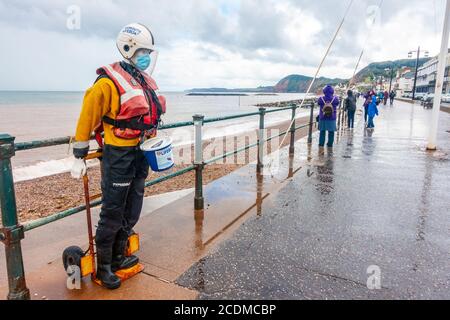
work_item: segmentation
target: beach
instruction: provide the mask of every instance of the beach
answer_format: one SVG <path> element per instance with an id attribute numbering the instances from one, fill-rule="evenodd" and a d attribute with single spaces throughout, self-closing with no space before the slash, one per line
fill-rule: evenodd
<path id="1" fill-rule="evenodd" d="M 66 137 L 75 135 L 75 130 L 83 99 L 84 92 L 40 92 L 0 91 L 0 131 L 16 137 L 15 142 L 23 142 L 60 137 Z M 251 93 L 244 97 L 224 96 L 188 96 L 182 92 L 161 92 L 167 97 L 167 112 L 162 118 L 164 124 L 191 121 L 194 114 L 202 114 L 206 118 L 210 118 L 254 112 L 258 110 L 257 105 L 263 103 L 274 103 L 299 100 L 305 94 L 287 94 L 283 93 L 272 96 L 261 96 Z M 67 145 L 61 145 L 52 147 L 42 148 L 17 152 L 12 161 L 14 181 L 23 181 L 70 171 L 73 160 L 71 147 Z M 259 121 L 258 116 L 254 116 L 205 124 L 205 139 L 240 133 L 253 129 L 257 129 Z M 164 130 L 164 134 L 170 135 L 174 139 L 173 146 L 179 146 L 189 144 L 193 139 L 193 127 Z M 290 117 L 289 111 L 266 114 L 265 121 L 267 126 L 281 123 Z M 298 114 L 309 114 L 307 110 L 298 110 Z"/>
<path id="2" fill-rule="evenodd" d="M 21 222 L 37 219 L 84 204 L 83 186 L 81 181 L 72 179 L 69 172 L 73 162 L 72 150 L 70 145 L 57 146 L 17 152 L 12 159 L 18 214 Z M 83 98 L 84 92 L 26 92 L 0 91 L 0 111 L 4 117 L 0 118 L 1 131 L 16 137 L 16 142 L 28 141 L 73 135 Z M 189 96 L 181 92 L 164 92 L 168 102 L 168 112 L 162 117 L 165 123 L 192 121 L 192 114 L 201 114 L 208 118 L 254 112 L 258 110 L 258 106 L 273 108 L 296 102 L 303 98 L 305 94 L 278 94 L 262 96 L 251 93 L 243 97 L 225 96 Z M 257 141 L 257 129 L 259 125 L 259 116 L 246 117 L 211 123 L 204 126 L 203 137 L 204 156 L 205 160 Z M 192 126 L 175 129 L 162 130 L 159 134 L 171 137 L 173 141 L 175 164 L 174 168 L 164 173 L 150 173 L 147 180 L 152 180 L 188 166 L 192 163 L 194 131 Z M 235 156 L 229 157 L 225 160 L 206 166 L 203 177 L 204 184 L 217 179 L 255 160 L 257 147 Z M 154 195 L 193 187 L 194 172 L 190 172 L 146 189 L 146 196 Z M 288 110 L 265 115 L 265 123 L 269 137 L 287 128 L 292 113 Z M 89 163 L 90 195 L 100 195 L 100 168 L 98 160 Z M 298 124 L 309 121 L 309 109 L 297 109 Z M 278 139 L 274 139 L 268 146 L 267 151 L 271 152 Z M 298 130 L 296 137 L 304 136 L 304 131 Z M 290 140 L 286 138 L 285 145 Z"/>
<path id="3" fill-rule="evenodd" d="M 24 222 L 48 216 L 67 209 L 84 204 L 83 184 L 81 180 L 75 180 L 67 172 L 15 183 L 15 188 L 18 214 L 20 222 Z M 244 160 L 236 163 L 234 157 L 206 166 L 203 173 L 203 183 L 207 184 L 243 166 L 256 160 L 257 148 L 252 148 L 244 153 L 239 158 Z M 194 187 L 194 172 L 192 171 L 147 188 L 145 194 L 147 196 L 160 194 L 173 191 L 186 189 Z M 90 182 L 90 196 L 100 194 L 100 166 L 96 165 L 88 169 L 88 174 Z M 267 126 L 267 135 L 272 136 L 280 132 L 284 132 L 289 127 L 290 121 L 285 121 L 277 125 Z M 146 180 L 152 180 L 158 177 L 190 165 L 190 163 L 178 163 L 170 171 L 163 173 L 151 172 Z M 237 136 L 241 138 L 247 137 L 248 144 L 255 142 L 256 130 L 252 132 L 242 133 Z M 228 152 L 233 150 L 235 146 L 235 140 L 228 137 L 227 142 L 223 147 Z M 267 153 L 274 152 L 281 140 L 274 139 L 267 149 Z M 204 151 L 216 142 L 222 140 L 217 137 L 204 141 Z M 223 153 L 222 148 L 215 148 L 210 154 L 204 155 L 206 160 L 211 156 L 217 156 Z M 307 136 L 308 128 L 304 128 L 296 131 L 296 139 Z M 309 123 L 309 117 L 297 118 L 296 126 Z M 182 151 L 179 149 L 193 148 L 189 146 L 174 148 L 175 157 Z M 282 146 L 288 145 L 290 140 L 288 136 Z"/>

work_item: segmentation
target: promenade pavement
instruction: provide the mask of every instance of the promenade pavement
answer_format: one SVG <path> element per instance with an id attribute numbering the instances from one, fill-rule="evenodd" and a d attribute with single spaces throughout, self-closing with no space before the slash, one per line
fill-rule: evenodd
<path id="1" fill-rule="evenodd" d="M 359 121 L 355 130 L 345 132 L 333 150 L 315 150 L 308 164 L 270 197 L 259 214 L 250 219 L 228 240 L 220 245 L 215 252 L 202 259 L 176 281 L 180 285 L 198 291 L 200 299 L 450 299 L 450 293 L 450 124 L 450 114 L 440 112 L 439 151 L 427 152 L 425 148 L 431 112 L 419 106 L 397 101 L 393 108 L 380 106 L 380 116 L 375 121 L 376 128 L 373 132 L 365 130 L 363 122 Z"/>
<path id="2" fill-rule="evenodd" d="M 109 291 L 95 285 L 87 278 L 82 279 L 82 290 L 69 290 L 66 286 L 66 276 L 59 256 L 66 245 L 87 246 L 83 213 L 27 233 L 23 246 L 27 284 L 34 299 L 349 299 L 412 299 L 450 299 L 450 198 L 448 190 L 450 170 L 450 114 L 441 112 L 438 151 L 428 153 L 425 149 L 431 111 L 403 102 L 398 102 L 392 107 L 380 107 L 380 117 L 376 118 L 374 132 L 366 131 L 359 112 L 356 128 L 352 131 L 339 131 L 334 149 L 318 149 L 316 133 L 313 145 L 307 145 L 304 138 L 295 143 L 295 155 L 290 157 L 286 147 L 267 159 L 269 174 L 258 175 L 254 164 L 250 164 L 205 186 L 205 210 L 194 211 L 192 190 L 166 199 L 162 205 L 147 205 L 136 229 L 141 235 L 141 248 L 138 255 L 145 268 L 144 272 L 123 283 L 119 290 Z M 0 297 L 5 298 L 7 290 L 4 269 L 0 285 Z"/>

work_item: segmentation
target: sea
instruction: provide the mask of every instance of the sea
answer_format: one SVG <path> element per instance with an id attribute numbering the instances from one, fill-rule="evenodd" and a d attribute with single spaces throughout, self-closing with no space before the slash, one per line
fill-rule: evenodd
<path id="1" fill-rule="evenodd" d="M 22 142 L 74 135 L 84 95 L 84 92 L 0 91 L 0 132 L 9 134 L 15 137 L 17 142 Z M 274 95 L 260 95 L 253 93 L 246 93 L 242 96 L 229 95 L 211 96 L 190 96 L 183 92 L 160 92 L 167 98 L 167 111 L 162 120 L 166 124 L 184 121 L 192 121 L 193 114 L 202 114 L 207 118 L 231 115 L 257 111 L 257 104 L 288 101 L 302 99 L 305 94 L 297 93 L 282 93 Z M 13 171 L 15 181 L 22 181 L 69 171 L 73 162 L 70 147 L 67 145 L 23 151 L 18 151 L 12 160 Z M 207 124 L 205 128 L 204 138 L 222 137 L 247 132 L 258 128 L 258 116 L 254 116 Z M 190 143 L 193 136 L 193 127 L 182 129 L 190 131 L 190 138 L 186 140 L 186 134 L 175 134 L 174 130 L 165 130 L 164 134 L 173 136 L 174 146 Z M 266 125 L 274 125 L 290 119 L 292 113 L 288 111 L 266 115 Z M 306 109 L 299 112 L 307 114 Z"/>

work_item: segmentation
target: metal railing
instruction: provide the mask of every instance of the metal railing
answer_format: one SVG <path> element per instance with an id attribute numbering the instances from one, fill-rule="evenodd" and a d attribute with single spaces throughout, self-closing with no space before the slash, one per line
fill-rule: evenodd
<path id="1" fill-rule="evenodd" d="M 195 171 L 195 187 L 194 206 L 196 210 L 203 209 L 204 205 L 202 173 L 205 166 L 255 147 L 258 147 L 257 168 L 259 172 L 263 167 L 264 147 L 265 143 L 285 134 L 291 134 L 289 150 L 290 155 L 294 153 L 295 134 L 297 130 L 308 127 L 308 144 L 312 143 L 313 126 L 317 123 L 314 118 L 314 103 L 309 103 L 310 117 L 308 124 L 297 126 L 295 121 L 297 105 L 269 110 L 262 108 L 255 112 L 212 118 L 205 118 L 201 115 L 194 115 L 192 121 L 169 124 L 161 126 L 160 130 L 191 126 L 195 128 L 194 153 L 194 160 L 192 164 L 175 172 L 157 178 L 145 183 L 146 188 L 191 171 Z M 4 243 L 9 287 L 8 300 L 30 299 L 30 293 L 26 285 L 21 246 L 20 240 L 24 239 L 25 232 L 70 216 L 85 210 L 85 205 L 76 207 L 36 220 L 28 222 L 23 225 L 18 221 L 11 159 L 15 154 L 15 152 L 53 146 L 68 144 L 72 141 L 72 137 L 64 137 L 26 142 L 14 143 L 15 138 L 7 134 L 0 134 L 0 198 L 2 221 L 3 228 L 0 229 L 0 241 Z M 259 130 L 257 142 L 207 160 L 203 159 L 202 129 L 204 124 L 246 117 L 259 116 Z M 286 131 L 265 139 L 265 115 L 287 110 L 291 111 L 292 126 Z M 338 126 L 341 127 L 344 122 L 344 117 L 339 107 Z M 90 203 L 91 207 L 100 205 L 102 200 L 96 200 Z"/>

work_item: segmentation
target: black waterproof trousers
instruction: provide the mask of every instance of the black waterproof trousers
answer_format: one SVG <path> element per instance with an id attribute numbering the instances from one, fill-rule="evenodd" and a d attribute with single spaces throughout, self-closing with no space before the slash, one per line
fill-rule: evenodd
<path id="1" fill-rule="evenodd" d="M 368 105 L 366 106 L 364 106 L 364 117 L 366 124 L 368 121 Z"/>
<path id="2" fill-rule="evenodd" d="M 101 184 L 103 196 L 99 222 L 96 233 L 96 242 L 97 250 L 101 250 L 106 256 L 107 261 L 112 253 L 112 247 L 117 239 L 122 239 L 130 234 L 139 219 L 143 203 L 145 179 L 148 175 L 149 167 L 145 157 L 139 147 L 118 147 L 110 145 L 105 145 L 103 149 L 102 172 L 102 184 Z"/>

